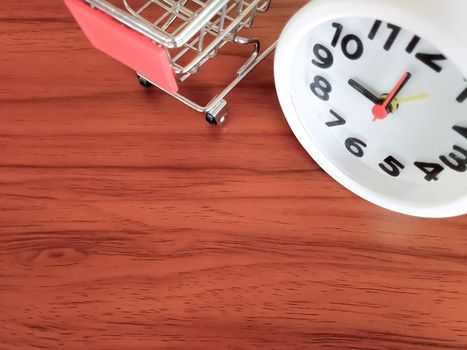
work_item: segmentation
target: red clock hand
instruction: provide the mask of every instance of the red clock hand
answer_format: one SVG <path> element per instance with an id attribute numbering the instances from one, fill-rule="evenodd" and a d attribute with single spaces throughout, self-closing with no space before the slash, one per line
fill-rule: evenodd
<path id="1" fill-rule="evenodd" d="M 393 101 L 411 77 L 411 73 L 407 72 L 404 74 L 385 100 L 382 104 L 375 104 L 372 109 L 372 113 L 374 117 L 373 121 L 376 121 L 378 119 L 383 119 L 387 117 L 389 113 L 388 108 L 389 104 Z"/>

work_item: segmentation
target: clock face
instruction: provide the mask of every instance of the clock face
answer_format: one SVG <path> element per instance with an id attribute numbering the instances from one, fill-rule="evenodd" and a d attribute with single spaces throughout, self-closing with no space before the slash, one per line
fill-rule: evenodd
<path id="1" fill-rule="evenodd" d="M 316 153 L 336 168 L 340 175 L 332 174 L 333 170 L 324 168 L 337 178 L 346 178 L 355 185 L 352 190 L 383 206 L 410 214 L 414 208 L 431 210 L 458 202 L 465 203 L 467 192 L 467 81 L 456 65 L 425 38 L 393 24 L 369 18 L 341 18 L 317 25 L 299 45 L 292 66 L 286 68 L 291 85 L 290 96 L 296 114 Z"/>

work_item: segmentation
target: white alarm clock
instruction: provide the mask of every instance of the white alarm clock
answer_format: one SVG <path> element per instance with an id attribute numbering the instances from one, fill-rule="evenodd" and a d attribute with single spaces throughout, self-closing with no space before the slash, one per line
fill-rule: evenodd
<path id="1" fill-rule="evenodd" d="M 283 31 L 278 43 L 275 59 L 275 73 L 276 87 L 282 108 L 293 131 L 303 146 L 319 165 L 336 180 L 358 195 L 382 207 L 405 214 L 423 217 L 449 217 L 467 214 L 467 79 L 467 0 L 313 0 L 294 16 Z"/>

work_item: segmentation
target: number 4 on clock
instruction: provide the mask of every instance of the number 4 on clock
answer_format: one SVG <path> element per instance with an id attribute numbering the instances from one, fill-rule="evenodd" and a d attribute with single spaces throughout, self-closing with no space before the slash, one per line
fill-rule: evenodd
<path id="1" fill-rule="evenodd" d="M 425 179 L 426 181 L 430 182 L 434 180 L 434 181 L 438 181 L 439 180 L 438 175 L 439 175 L 444 171 L 444 167 L 439 164 L 435 163 L 417 162 L 415 162 L 414 165 L 426 174 Z"/>

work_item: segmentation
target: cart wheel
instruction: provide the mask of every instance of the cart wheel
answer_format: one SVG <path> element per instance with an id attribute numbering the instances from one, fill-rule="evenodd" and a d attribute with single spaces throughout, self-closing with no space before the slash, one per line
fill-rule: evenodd
<path id="1" fill-rule="evenodd" d="M 141 75 L 137 74 L 137 75 L 140 85 L 144 87 L 145 88 L 150 88 L 154 85 L 151 83 L 143 77 Z"/>
<path id="2" fill-rule="evenodd" d="M 206 119 L 209 124 L 214 125 L 222 125 L 225 123 L 227 115 L 227 103 L 225 100 L 221 99 L 211 107 L 210 107 L 206 113 Z"/>
<path id="3" fill-rule="evenodd" d="M 214 116 L 210 113 L 206 113 L 206 121 L 211 125 L 216 126 L 218 125 L 218 121 L 217 121 L 215 116 Z"/>

